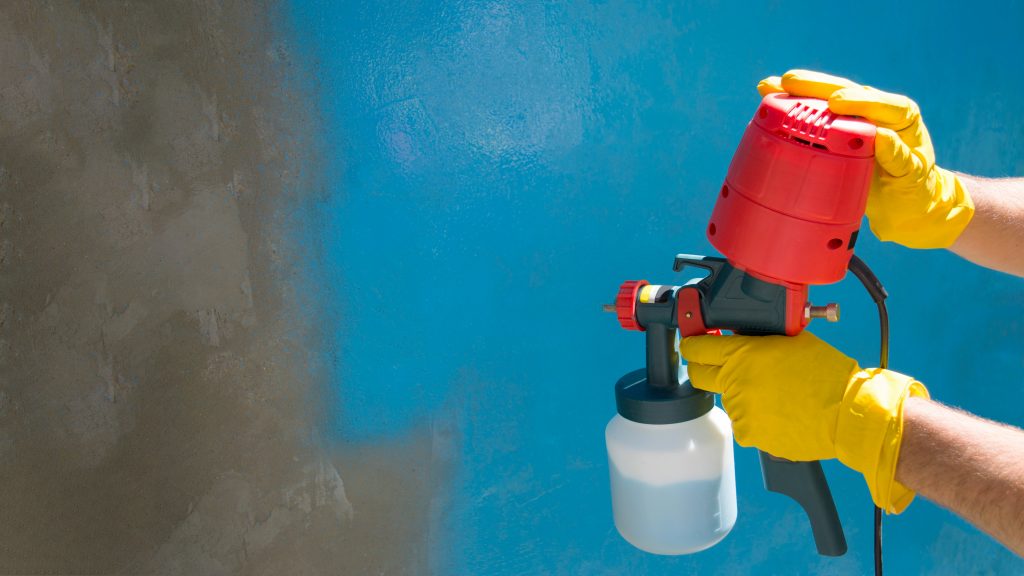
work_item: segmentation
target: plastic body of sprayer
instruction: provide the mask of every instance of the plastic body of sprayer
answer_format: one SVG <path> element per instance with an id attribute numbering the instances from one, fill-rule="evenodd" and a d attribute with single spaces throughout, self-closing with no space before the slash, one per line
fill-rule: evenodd
<path id="1" fill-rule="evenodd" d="M 808 299 L 809 285 L 835 283 L 843 278 L 853 252 L 864 211 L 874 163 L 874 126 L 861 119 L 831 114 L 825 101 L 774 94 L 765 97 L 747 128 L 733 159 L 706 230 L 708 239 L 726 258 L 678 255 L 673 268 L 678 272 L 688 267 L 703 269 L 707 275 L 678 286 L 655 286 L 643 281 L 626 281 L 621 287 L 614 307 L 623 328 L 635 330 L 677 330 L 683 338 L 722 329 L 749 335 L 797 335 L 814 317 L 838 321 L 838 305 L 812 306 Z M 766 489 L 790 496 L 803 507 L 809 519 L 819 554 L 838 557 L 846 552 L 846 539 L 820 462 L 791 462 L 762 452 L 760 458 Z M 648 372 L 661 363 L 648 342 Z"/>

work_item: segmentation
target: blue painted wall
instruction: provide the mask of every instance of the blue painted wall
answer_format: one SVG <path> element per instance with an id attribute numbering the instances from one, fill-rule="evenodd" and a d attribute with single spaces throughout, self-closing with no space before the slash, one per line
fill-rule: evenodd
<path id="1" fill-rule="evenodd" d="M 611 523 L 602 428 L 614 412 L 611 388 L 618 375 L 642 365 L 642 337 L 622 331 L 600 308 L 627 277 L 675 282 L 670 263 L 675 252 L 713 253 L 702 232 L 739 135 L 758 101 L 754 86 L 760 77 L 795 67 L 827 70 L 917 98 L 934 138 L 940 165 L 987 176 L 1024 174 L 1021 60 L 1022 7 L 945 6 L 923 1 L 859 3 L 856 11 L 814 3 L 434 2 L 294 0 L 290 24 L 316 72 L 328 193 L 312 211 L 306 233 L 319 252 L 311 264 L 315 313 L 332 326 L 323 352 L 330 361 L 332 389 L 326 435 L 336 441 L 369 443 L 426 430 L 453 430 L 456 471 L 440 502 L 430 540 L 435 572 L 470 574 L 676 574 L 699 570 L 725 574 L 864 573 L 870 570 L 870 499 L 860 477 L 834 463 L 826 466 L 852 548 L 842 559 L 819 559 L 802 513 L 786 499 L 763 491 L 754 451 L 737 449 L 740 518 L 732 534 L 719 546 L 695 556 L 672 558 L 645 555 L 620 540 Z M 1024 425 L 1024 282 L 977 268 L 948 253 L 912 251 L 867 238 L 857 247 L 892 293 L 892 367 L 924 380 L 936 398 L 997 420 Z M 942 509 L 922 500 L 886 523 L 887 566 L 892 573 L 1000 573 L 1021 568 L 1012 555 Z M 874 308 L 853 279 L 813 290 L 815 301 L 841 301 L 845 319 L 837 326 L 816 326 L 816 332 L 866 365 L 876 363 L 877 329 Z"/>

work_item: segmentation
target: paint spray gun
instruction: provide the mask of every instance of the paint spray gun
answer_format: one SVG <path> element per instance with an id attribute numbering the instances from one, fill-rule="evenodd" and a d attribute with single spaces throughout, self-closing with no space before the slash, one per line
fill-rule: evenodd
<path id="1" fill-rule="evenodd" d="M 883 328 L 883 368 L 887 359 L 887 320 L 884 307 L 885 291 L 869 269 L 853 254 L 874 167 L 875 126 L 859 118 L 833 114 L 822 100 L 771 93 L 762 100 L 735 153 L 706 230 L 707 238 L 727 258 L 681 255 L 675 257 L 675 272 L 699 269 L 707 275 L 678 285 L 655 285 L 642 280 L 622 283 L 614 305 L 605 308 L 616 313 L 622 328 L 644 332 L 646 339 L 646 367 L 623 376 L 615 386 L 617 412 L 606 429 L 614 519 L 621 536 L 638 548 L 657 554 L 686 554 L 706 549 L 726 537 L 737 517 L 731 424 L 723 411 L 715 406 L 713 394 L 692 388 L 677 352 L 677 338 L 726 331 L 750 335 L 797 335 L 814 318 L 839 321 L 839 305 L 814 306 L 809 301 L 808 286 L 839 282 L 849 268 L 865 285 L 879 307 Z M 847 551 L 844 533 L 820 462 L 794 462 L 759 453 L 765 489 L 792 497 L 806 511 L 819 554 L 838 557 Z"/>

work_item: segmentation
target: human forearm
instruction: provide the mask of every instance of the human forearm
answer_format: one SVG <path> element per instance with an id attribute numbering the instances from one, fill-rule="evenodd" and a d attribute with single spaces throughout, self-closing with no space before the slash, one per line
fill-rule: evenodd
<path id="1" fill-rule="evenodd" d="M 930 500 L 958 514 L 1020 555 L 1024 556 L 1024 430 L 982 419 L 922 398 L 908 398 L 904 405 L 904 430 L 896 476 L 897 481 Z"/>
<path id="2" fill-rule="evenodd" d="M 987 179 L 963 174 L 957 174 L 975 203 L 975 212 L 971 221 L 950 250 L 964 258 L 982 266 L 1024 277 L 1024 178 Z"/>

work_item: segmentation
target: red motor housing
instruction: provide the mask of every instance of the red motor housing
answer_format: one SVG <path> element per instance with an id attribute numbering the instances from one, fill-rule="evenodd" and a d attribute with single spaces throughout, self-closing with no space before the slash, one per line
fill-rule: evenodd
<path id="1" fill-rule="evenodd" d="M 874 164 L 875 126 L 860 118 L 833 114 L 824 100 L 777 94 L 766 96 L 749 124 L 734 155 L 707 229 L 708 240 L 735 266 L 761 279 L 787 284 L 826 284 L 841 280 L 845 274 L 863 217 Z"/>

